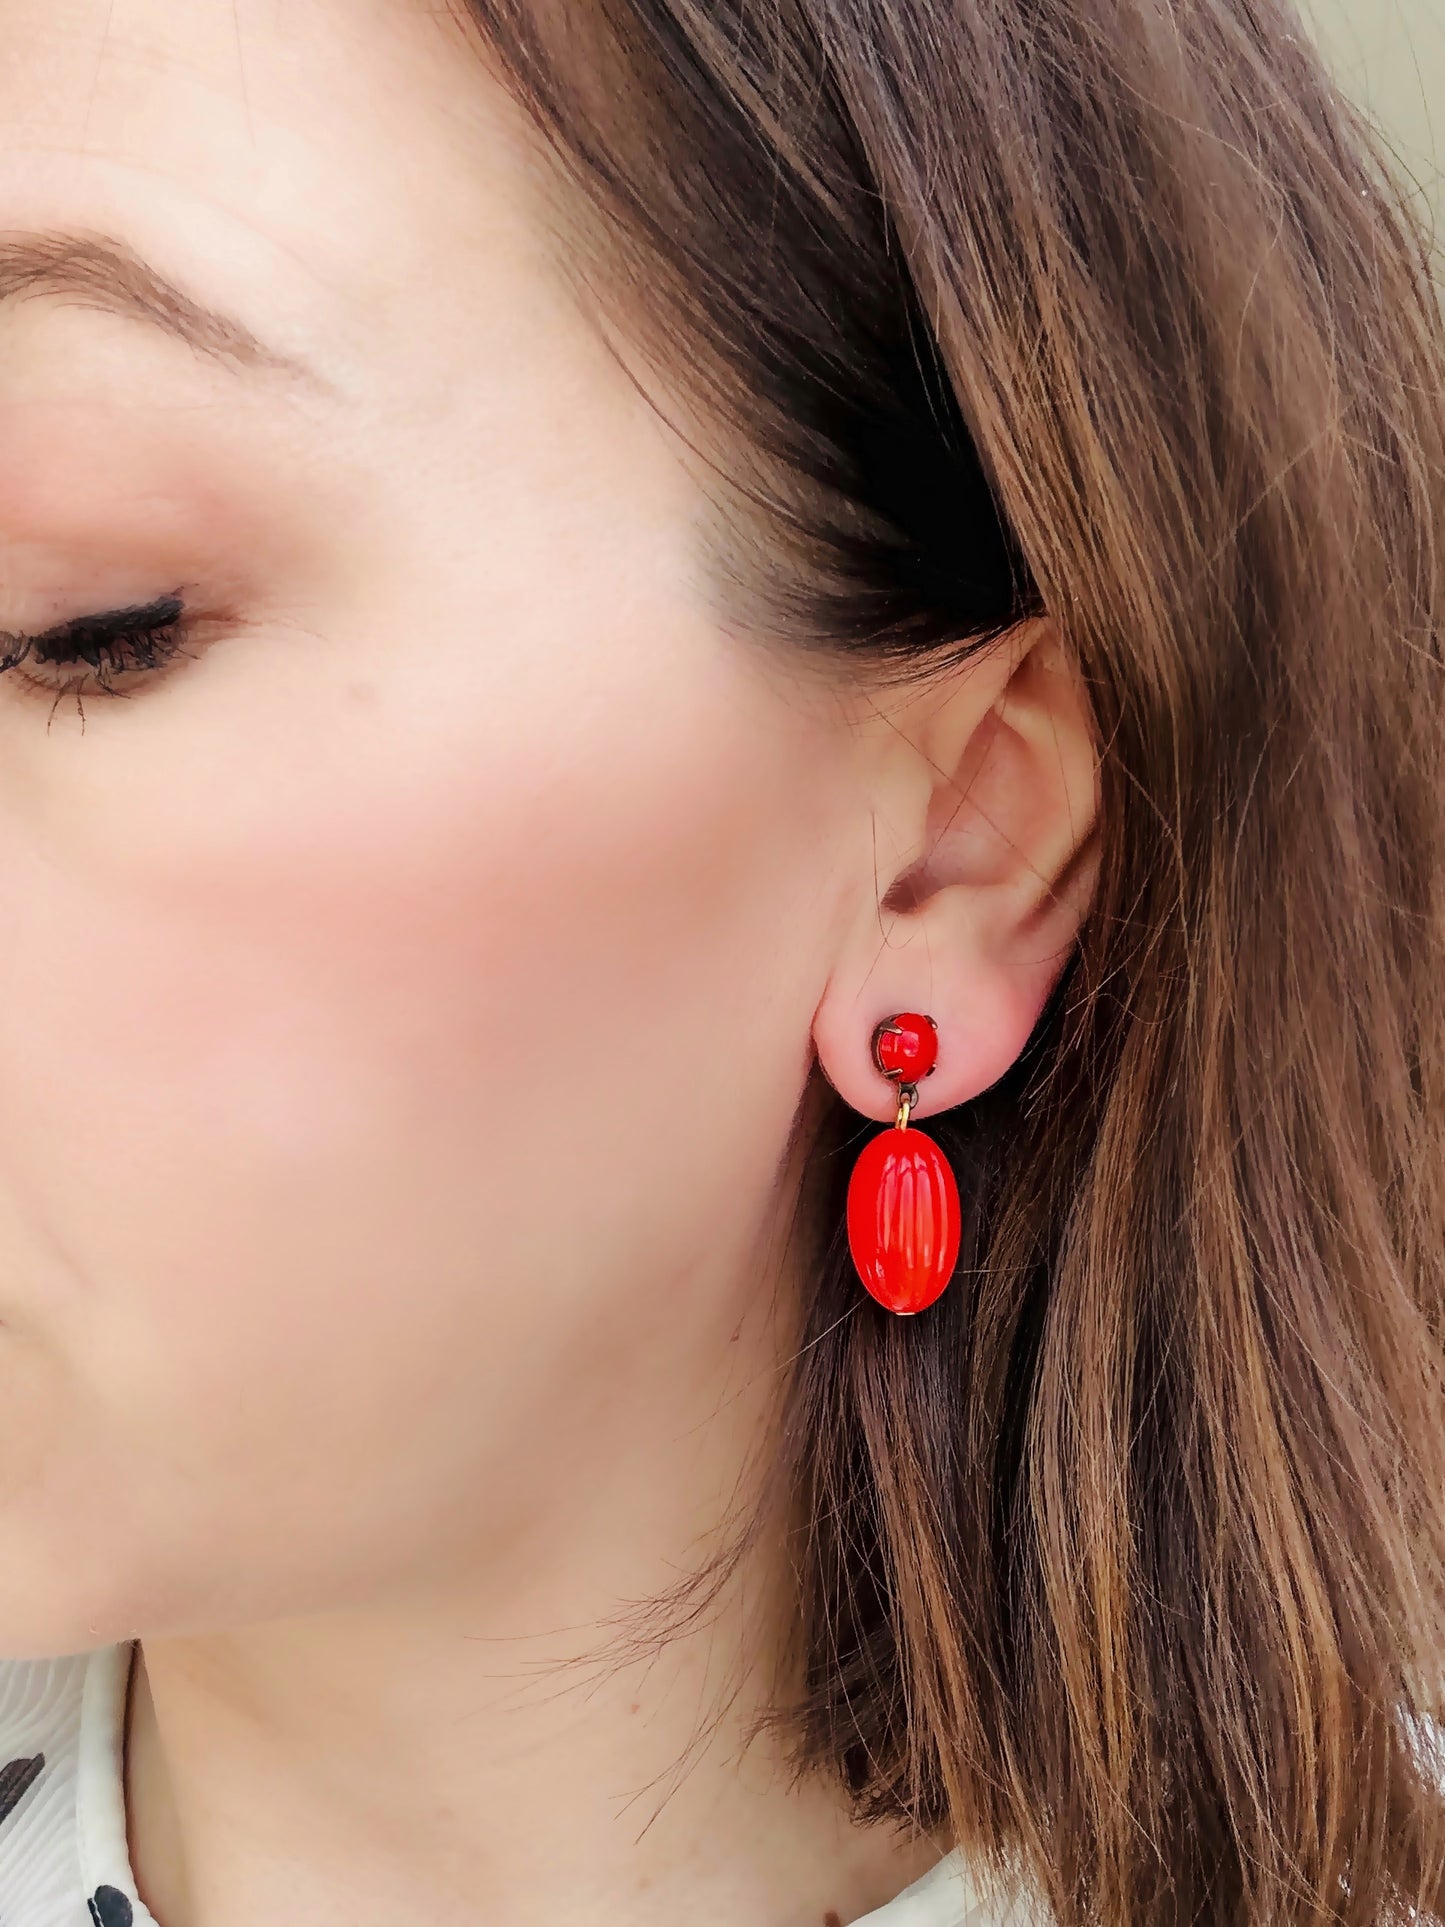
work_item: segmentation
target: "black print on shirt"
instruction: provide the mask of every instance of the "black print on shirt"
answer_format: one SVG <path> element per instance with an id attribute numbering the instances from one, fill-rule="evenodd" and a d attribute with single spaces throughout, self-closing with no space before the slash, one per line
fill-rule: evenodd
<path id="1" fill-rule="evenodd" d="M 132 1927 L 133 1911 L 130 1901 L 123 1893 L 109 1885 L 101 1885 L 87 1903 L 95 1927 Z"/>
<path id="2" fill-rule="evenodd" d="M 0 1770 L 0 1823 L 8 1816 L 44 1767 L 45 1757 L 42 1752 L 34 1756 L 18 1758 L 10 1761 Z"/>

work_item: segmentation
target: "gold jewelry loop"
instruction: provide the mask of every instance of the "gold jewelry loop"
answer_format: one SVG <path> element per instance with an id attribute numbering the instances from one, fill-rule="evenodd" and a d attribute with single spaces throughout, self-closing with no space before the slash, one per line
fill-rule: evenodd
<path id="1" fill-rule="evenodd" d="M 916 1088 L 911 1085 L 901 1086 L 895 1128 L 906 1130 L 911 1109 L 916 1099 Z"/>

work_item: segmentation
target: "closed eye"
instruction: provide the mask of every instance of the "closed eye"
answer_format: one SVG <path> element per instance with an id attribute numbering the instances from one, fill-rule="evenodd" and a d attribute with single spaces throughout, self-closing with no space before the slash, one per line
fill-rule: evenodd
<path id="1" fill-rule="evenodd" d="M 38 634 L 0 633 L 0 674 L 15 672 L 18 684 L 51 696 L 91 693 L 109 697 L 131 694 L 148 677 L 156 677 L 184 651 L 187 630 L 184 599 L 176 592 L 147 603 L 74 618 Z M 80 675 L 62 680 L 32 673 L 35 667 L 80 670 Z"/>

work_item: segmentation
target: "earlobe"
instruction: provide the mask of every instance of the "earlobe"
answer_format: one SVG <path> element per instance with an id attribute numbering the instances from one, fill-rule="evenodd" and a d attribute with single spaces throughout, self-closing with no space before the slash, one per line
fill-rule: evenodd
<path id="1" fill-rule="evenodd" d="M 880 1120 L 893 1114 L 870 1053 L 874 1026 L 893 1010 L 925 1011 L 939 1025 L 939 1070 L 919 1088 L 919 1117 L 966 1102 L 998 1080 L 1019 1057 L 1073 948 L 1080 923 L 1092 899 L 1097 866 L 1098 779 L 1093 723 L 1084 688 L 1049 622 L 1016 631 L 943 682 L 911 690 L 866 741 L 868 823 L 859 840 L 873 855 L 860 862 L 855 912 L 814 1020 L 814 1041 L 824 1072 L 851 1107 Z"/>

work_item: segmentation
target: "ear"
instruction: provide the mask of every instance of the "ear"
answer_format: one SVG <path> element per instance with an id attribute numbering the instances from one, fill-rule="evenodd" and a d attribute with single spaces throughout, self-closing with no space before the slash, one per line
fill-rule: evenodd
<path id="1" fill-rule="evenodd" d="M 870 1054 L 874 1026 L 889 1015 L 909 1010 L 932 1016 L 938 1027 L 938 1064 L 918 1085 L 917 1118 L 948 1109 L 975 1096 L 1001 1077 L 1019 1056 L 1071 952 L 1097 878 L 1098 762 L 1091 714 L 1082 680 L 1064 652 L 1052 621 L 1025 623 L 940 679 L 851 698 L 861 778 L 856 883 L 850 878 L 835 964 L 814 1018 L 814 1042 L 823 1071 L 847 1103 L 866 1116 L 892 1121 L 898 1100 Z"/>

